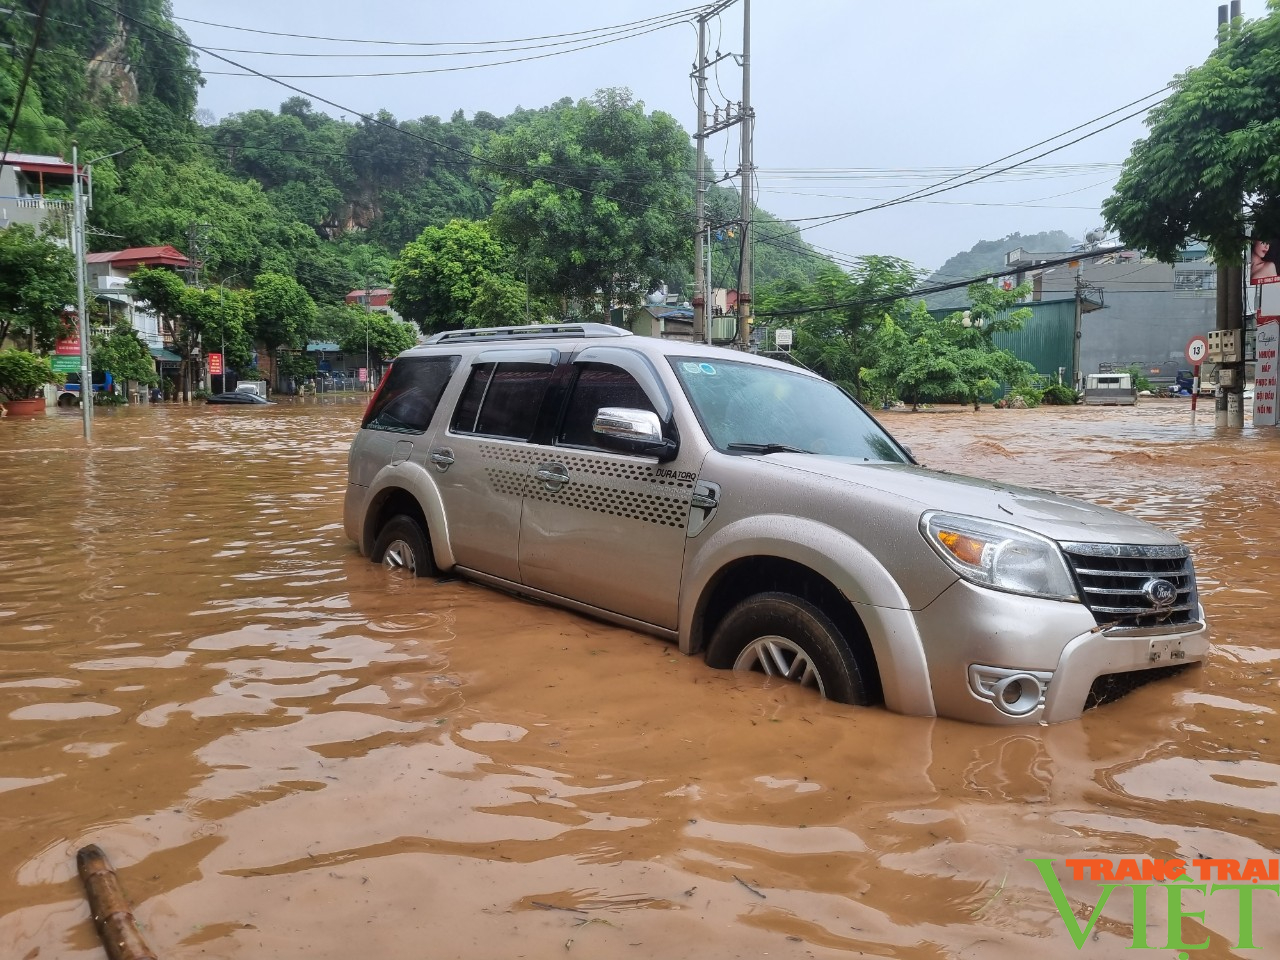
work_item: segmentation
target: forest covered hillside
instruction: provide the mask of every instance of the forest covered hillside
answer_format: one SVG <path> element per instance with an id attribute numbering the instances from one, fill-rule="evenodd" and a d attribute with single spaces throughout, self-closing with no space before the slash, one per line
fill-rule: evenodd
<path id="1" fill-rule="evenodd" d="M 197 115 L 202 79 L 185 33 L 173 21 L 168 0 L 68 0 L 50 5 L 37 0 L 15 0 L 16 13 L 0 21 L 0 43 L 12 44 L 14 55 L 0 60 L 0 123 L 8 127 L 22 82 L 24 62 L 34 47 L 31 72 L 8 149 L 70 158 L 73 140 L 84 160 L 124 151 L 95 165 L 90 250 L 169 244 L 198 256 L 207 280 L 271 271 L 295 277 L 319 303 L 334 302 L 351 289 L 388 280 L 400 251 L 426 228 L 492 217 L 496 205 L 528 204 L 538 190 L 577 205 L 580 218 L 602 199 L 616 208 L 616 216 L 650 220 L 627 233 L 633 249 L 608 251 L 597 260 L 626 259 L 635 275 L 616 269 L 634 287 L 661 282 L 686 289 L 691 276 L 694 154 L 689 135 L 667 114 L 649 112 L 625 90 L 581 91 L 579 97 L 501 117 L 480 111 L 470 118 L 444 104 L 423 102 L 421 117 L 403 120 L 383 111 L 353 119 L 333 118 L 301 96 L 216 120 Z M 785 276 L 811 276 L 824 260 L 800 241 L 767 242 L 785 229 L 762 210 L 754 270 L 758 284 Z M 558 293 L 555 272 L 585 253 L 546 239 L 513 249 L 513 269 L 537 293 Z M 717 285 L 734 286 L 737 254 L 722 236 L 712 261 Z M 712 186 L 708 200 L 711 218 L 728 222 L 738 215 L 738 193 Z M 533 138 L 559 143 L 552 163 L 526 149 Z M 650 162 L 658 144 L 665 165 Z"/>

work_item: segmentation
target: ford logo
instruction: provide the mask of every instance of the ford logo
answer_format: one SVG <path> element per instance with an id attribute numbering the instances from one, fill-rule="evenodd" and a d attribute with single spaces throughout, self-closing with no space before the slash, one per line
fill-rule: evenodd
<path id="1" fill-rule="evenodd" d="M 1173 605 L 1177 599 L 1178 591 L 1174 584 L 1164 579 L 1150 579 L 1143 585 L 1142 592 L 1157 610 L 1164 610 Z"/>

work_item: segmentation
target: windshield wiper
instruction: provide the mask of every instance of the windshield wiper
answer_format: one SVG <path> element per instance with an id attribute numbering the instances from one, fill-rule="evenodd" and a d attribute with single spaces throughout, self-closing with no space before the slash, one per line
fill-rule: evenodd
<path id="1" fill-rule="evenodd" d="M 728 450 L 767 454 L 786 452 L 811 454 L 811 451 L 780 443 L 750 443 L 739 442 L 726 445 Z"/>

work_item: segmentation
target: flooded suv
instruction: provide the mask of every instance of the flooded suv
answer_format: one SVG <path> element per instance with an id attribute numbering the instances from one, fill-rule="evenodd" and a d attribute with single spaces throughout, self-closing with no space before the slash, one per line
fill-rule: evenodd
<path id="1" fill-rule="evenodd" d="M 371 560 L 416 576 L 446 571 L 666 638 L 715 667 L 754 670 L 806 684 L 831 699 L 858 704 L 880 702 L 900 713 L 995 723 L 1055 722 L 1079 717 L 1087 705 L 1158 671 L 1204 659 L 1209 645 L 1189 552 L 1174 536 L 1133 517 L 1048 493 L 928 470 L 842 390 L 810 372 L 757 356 L 689 343 L 642 337 L 605 325 L 577 324 L 456 331 L 437 335 L 397 358 L 369 405 L 350 451 L 345 532 Z"/>

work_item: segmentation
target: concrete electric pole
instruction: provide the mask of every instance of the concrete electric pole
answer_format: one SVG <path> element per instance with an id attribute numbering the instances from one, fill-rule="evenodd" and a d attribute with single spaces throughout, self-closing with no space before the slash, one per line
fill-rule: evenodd
<path id="1" fill-rule="evenodd" d="M 713 285 L 707 265 L 710 259 L 710 228 L 706 208 L 706 195 L 711 182 L 706 171 L 706 141 L 710 136 L 738 124 L 742 127 L 741 164 L 736 174 L 741 176 L 741 222 L 738 234 L 741 245 L 738 282 L 738 330 L 735 346 L 745 350 L 749 344 L 752 295 L 751 230 L 753 207 L 751 199 L 754 170 L 752 158 L 754 115 L 750 102 L 750 0 L 744 0 L 743 53 L 739 55 L 717 51 L 714 58 L 708 57 L 706 24 L 738 0 L 723 0 L 704 9 L 698 16 L 698 52 L 692 76 L 697 85 L 697 161 L 695 205 L 693 327 L 694 340 L 710 343 Z M 710 124 L 706 115 L 707 69 L 732 56 L 743 69 L 743 97 L 737 104 L 727 103 L 722 118 L 718 106 Z"/>

